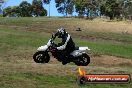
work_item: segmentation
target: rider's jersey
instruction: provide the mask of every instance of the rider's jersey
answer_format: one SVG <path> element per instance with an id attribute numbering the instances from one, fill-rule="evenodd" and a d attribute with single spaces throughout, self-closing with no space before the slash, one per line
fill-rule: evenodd
<path id="1" fill-rule="evenodd" d="M 66 50 L 71 51 L 69 50 L 73 51 L 75 48 L 75 44 L 72 39 L 70 35 L 67 33 L 66 35 L 62 37 L 62 39 L 61 46 L 58 46 L 57 49 L 60 50 Z"/>

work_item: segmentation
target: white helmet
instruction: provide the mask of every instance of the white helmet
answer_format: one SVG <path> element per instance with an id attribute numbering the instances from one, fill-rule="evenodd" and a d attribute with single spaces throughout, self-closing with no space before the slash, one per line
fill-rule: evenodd
<path id="1" fill-rule="evenodd" d="M 65 34 L 66 36 L 66 32 L 64 28 L 61 28 L 57 30 L 58 38 L 62 38 Z"/>

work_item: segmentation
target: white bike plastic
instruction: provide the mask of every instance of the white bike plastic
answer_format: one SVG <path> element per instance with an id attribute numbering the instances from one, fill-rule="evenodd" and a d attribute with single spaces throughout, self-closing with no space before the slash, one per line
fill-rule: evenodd
<path id="1" fill-rule="evenodd" d="M 82 54 L 87 53 L 84 51 L 89 50 L 91 50 L 87 47 L 79 47 L 79 50 L 74 50 L 70 55 L 74 56 L 75 57 L 81 56 Z"/>
<path id="2" fill-rule="evenodd" d="M 49 48 L 47 47 L 49 46 L 45 45 L 40 47 L 36 50 L 41 51 L 45 51 Z"/>
<path id="3" fill-rule="evenodd" d="M 81 56 L 82 54 L 87 53 L 84 51 L 89 50 L 91 50 L 87 47 L 79 47 L 79 49 L 78 50 L 74 50 L 70 55 L 74 56 L 75 57 Z M 46 51 L 51 44 L 51 39 L 50 39 L 47 44 L 47 45 L 42 46 L 37 49 L 39 51 Z"/>

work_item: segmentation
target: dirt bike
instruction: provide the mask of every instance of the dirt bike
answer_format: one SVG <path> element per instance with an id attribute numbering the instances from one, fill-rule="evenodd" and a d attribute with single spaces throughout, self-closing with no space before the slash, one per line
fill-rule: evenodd
<path id="1" fill-rule="evenodd" d="M 48 41 L 47 45 L 42 46 L 38 48 L 36 53 L 33 55 L 33 58 L 36 63 L 48 63 L 50 61 L 50 57 L 49 52 L 53 55 L 51 56 L 55 56 L 53 57 L 55 58 L 59 61 L 61 62 L 64 60 L 60 58 L 62 54 L 63 51 L 59 51 L 54 48 L 57 47 L 57 44 L 54 43 L 54 39 L 52 38 Z M 87 55 L 85 51 L 87 50 L 91 50 L 87 47 L 76 47 L 74 51 L 71 53 L 69 53 L 71 54 L 65 57 L 67 57 L 67 61 L 68 63 L 72 62 L 76 64 L 78 66 L 87 66 L 90 62 L 90 57 Z"/>

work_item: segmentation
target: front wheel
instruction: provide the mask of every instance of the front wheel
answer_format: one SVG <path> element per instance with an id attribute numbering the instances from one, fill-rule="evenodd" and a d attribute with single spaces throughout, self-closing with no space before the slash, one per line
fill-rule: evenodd
<path id="1" fill-rule="evenodd" d="M 82 56 L 78 58 L 78 62 L 76 63 L 75 64 L 79 66 L 87 66 L 90 62 L 90 58 L 87 54 L 83 54 Z"/>
<path id="2" fill-rule="evenodd" d="M 33 56 L 34 61 L 37 63 L 48 63 L 50 59 L 50 57 L 48 53 L 41 51 L 37 51 L 39 52 L 36 52 Z"/>

